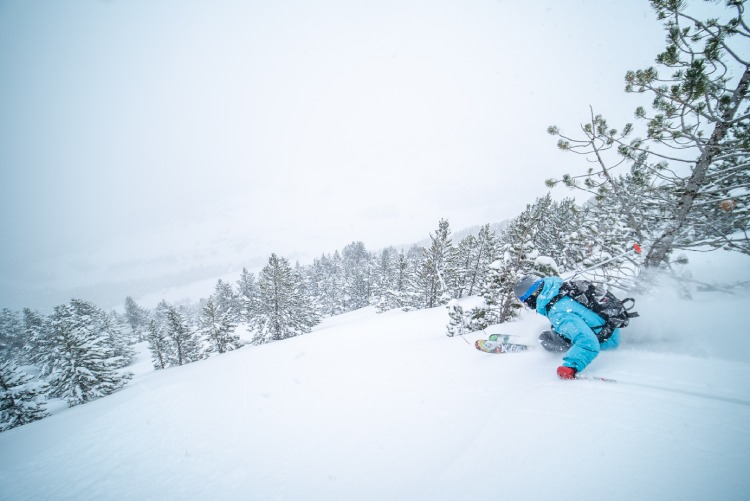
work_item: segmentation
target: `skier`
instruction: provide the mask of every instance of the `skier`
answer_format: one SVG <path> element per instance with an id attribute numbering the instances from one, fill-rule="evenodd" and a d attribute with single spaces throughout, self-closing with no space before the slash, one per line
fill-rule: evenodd
<path id="1" fill-rule="evenodd" d="M 539 337 L 539 341 L 546 350 L 554 352 L 566 352 L 563 358 L 563 364 L 557 368 L 557 374 L 562 379 L 575 379 L 577 373 L 586 368 L 596 357 L 600 350 L 614 349 L 618 347 L 620 342 L 620 332 L 617 328 L 608 339 L 600 341 L 594 329 L 603 325 L 604 319 L 569 296 L 558 297 L 563 280 L 555 276 L 542 278 L 534 276 L 522 278 L 516 285 L 514 291 L 517 298 L 530 308 L 549 319 L 553 330 L 543 332 Z M 556 298 L 549 310 L 548 304 Z"/>

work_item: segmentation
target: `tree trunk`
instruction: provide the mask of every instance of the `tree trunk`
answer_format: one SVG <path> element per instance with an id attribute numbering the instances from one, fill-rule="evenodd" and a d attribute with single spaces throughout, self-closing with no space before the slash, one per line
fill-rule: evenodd
<path id="1" fill-rule="evenodd" d="M 673 249 L 674 240 L 685 224 L 700 190 L 704 184 L 707 172 L 720 148 L 720 143 L 724 139 L 735 116 L 748 91 L 750 84 L 750 67 L 747 67 L 732 96 L 731 105 L 727 107 L 715 128 L 705 148 L 697 160 L 684 192 L 681 196 L 671 222 L 663 233 L 656 240 L 647 254 L 644 263 L 646 267 L 657 267 L 666 260 L 668 255 Z"/>

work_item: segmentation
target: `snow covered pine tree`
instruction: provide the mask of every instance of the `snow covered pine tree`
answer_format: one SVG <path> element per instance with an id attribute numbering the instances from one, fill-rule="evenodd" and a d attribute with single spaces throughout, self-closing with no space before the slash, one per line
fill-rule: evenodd
<path id="1" fill-rule="evenodd" d="M 22 371 L 13 361 L 0 362 L 0 432 L 47 417 L 46 404 L 42 394 L 44 386 L 40 388 L 33 382 L 33 378 Z"/>
<path id="2" fill-rule="evenodd" d="M 52 395 L 65 399 L 69 406 L 77 405 L 109 394 L 123 386 L 130 378 L 131 374 L 118 371 L 119 362 L 113 347 L 108 344 L 108 335 L 98 331 L 99 317 L 103 313 L 92 304 L 82 300 L 74 299 L 69 304 L 56 307 L 50 319 L 50 333 L 54 343 L 54 349 L 48 356 L 48 362 L 52 369 L 51 377 L 49 382 Z"/>

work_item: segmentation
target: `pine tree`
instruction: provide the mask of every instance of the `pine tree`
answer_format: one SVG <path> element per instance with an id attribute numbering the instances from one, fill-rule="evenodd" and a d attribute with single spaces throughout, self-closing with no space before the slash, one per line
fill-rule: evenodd
<path id="1" fill-rule="evenodd" d="M 239 336 L 234 333 L 237 324 L 233 320 L 235 313 L 229 310 L 224 310 L 220 304 L 214 304 L 213 298 L 209 298 L 202 311 L 200 322 L 199 332 L 206 342 L 206 354 L 215 353 L 221 354 L 233 350 L 242 346 Z"/>
<path id="2" fill-rule="evenodd" d="M 495 261 L 489 265 L 486 279 L 481 291 L 482 296 L 484 300 L 486 312 L 484 316 L 489 325 L 502 323 L 515 317 L 521 306 L 515 299 L 513 293 L 513 287 L 523 275 L 516 267 L 511 254 L 506 251 L 504 257 Z"/>
<path id="3" fill-rule="evenodd" d="M 636 242 L 635 237 L 620 213 L 611 205 L 603 201 L 595 200 L 585 206 L 580 214 L 580 225 L 577 232 L 571 232 L 566 238 L 569 250 L 564 258 L 558 261 L 567 269 L 573 269 L 569 265 L 574 260 L 577 270 L 586 270 L 596 265 L 594 269 L 586 273 L 586 278 L 596 282 L 626 289 L 630 288 L 637 273 L 639 265 L 634 256 L 627 256 L 597 265 L 614 257 L 623 254 Z"/>
<path id="4" fill-rule="evenodd" d="M 502 323 L 515 317 L 521 305 L 515 297 L 513 290 L 516 283 L 525 276 L 531 274 L 542 276 L 557 274 L 557 269 L 551 269 L 536 259 L 543 255 L 540 248 L 549 252 L 554 250 L 555 244 L 548 238 L 550 221 L 555 209 L 549 195 L 538 199 L 511 222 L 500 236 L 496 253 L 500 257 L 488 266 L 488 274 L 481 293 L 487 306 L 487 321 L 491 323 Z"/>
<path id="5" fill-rule="evenodd" d="M 451 298 L 451 289 L 448 284 L 454 284 L 456 273 L 455 263 L 456 255 L 450 236 L 450 230 L 448 220 L 441 219 L 437 230 L 434 235 L 430 234 L 431 246 L 424 252 L 424 260 L 418 278 L 420 292 L 423 296 L 422 307 L 428 308 L 447 303 Z"/>
<path id="6" fill-rule="evenodd" d="M 148 325 L 149 315 L 148 310 L 140 307 L 131 296 L 126 297 L 124 306 L 125 310 L 125 318 L 135 338 L 139 340 L 143 340 Z"/>
<path id="7" fill-rule="evenodd" d="M 294 268 L 294 274 L 297 278 L 299 284 L 298 291 L 300 296 L 307 298 L 307 305 L 310 310 L 317 320 L 316 323 L 319 322 L 322 315 L 323 307 L 318 292 L 319 291 L 318 284 L 314 282 L 312 276 L 307 267 L 303 266 L 297 261 Z"/>
<path id="8" fill-rule="evenodd" d="M 478 235 L 473 259 L 468 270 L 468 286 L 467 295 L 474 295 L 484 281 L 487 273 L 488 266 L 495 260 L 496 240 L 496 236 L 491 230 L 489 225 L 485 225 L 481 229 Z"/>
<path id="9" fill-rule="evenodd" d="M 657 235 L 645 257 L 646 266 L 660 265 L 674 248 L 707 245 L 750 253 L 750 206 L 750 193 L 744 188 L 749 180 L 750 152 L 750 59 L 745 49 L 750 41 L 750 30 L 744 19 L 744 1 L 726 1 L 727 12 L 732 18 L 722 23 L 716 18 L 702 20 L 690 15 L 683 2 L 651 0 L 660 20 L 666 20 L 667 47 L 656 59 L 656 63 L 673 73 L 665 79 L 653 68 L 626 73 L 626 92 L 650 92 L 655 96 L 653 107 L 656 113 L 650 117 L 642 107 L 635 114 L 648 123 L 648 140 L 682 152 L 678 161 L 673 154 L 658 155 L 663 161 L 690 166 L 689 175 L 671 178 L 673 204 L 670 218 Z M 626 152 L 631 158 L 641 150 L 641 140 L 637 140 Z M 715 225 L 707 223 L 708 216 L 726 216 L 726 220 Z M 723 201 L 729 201 L 730 210 L 720 208 Z M 661 174 L 667 173 L 660 165 Z"/>
<path id="10" fill-rule="evenodd" d="M 174 347 L 166 333 L 165 328 L 161 327 L 155 319 L 150 319 L 147 324 L 146 339 L 148 342 L 149 349 L 152 355 L 152 361 L 154 368 L 158 370 L 167 368 L 170 364 L 170 360 L 176 359 L 174 352 Z"/>
<path id="11" fill-rule="evenodd" d="M 166 302 L 163 298 L 157 305 L 151 314 L 150 318 L 156 321 L 157 325 L 162 328 L 166 331 L 168 320 L 168 313 L 170 308 L 170 304 Z"/>
<path id="12" fill-rule="evenodd" d="M 53 367 L 49 383 L 52 395 L 65 399 L 69 406 L 77 405 L 109 394 L 123 386 L 131 377 L 130 373 L 123 374 L 117 370 L 117 357 L 112 346 L 108 345 L 108 337 L 98 330 L 98 320 L 102 313 L 92 304 L 75 298 L 69 304 L 56 307 L 50 321 L 50 329 L 54 344 L 52 359 L 46 362 Z"/>
<path id="13" fill-rule="evenodd" d="M 24 348 L 24 359 L 39 369 L 42 376 L 47 376 L 52 372 L 53 364 L 55 357 L 55 340 L 52 334 L 48 320 L 41 314 L 26 307 L 23 311 L 24 332 L 28 343 Z"/>
<path id="14" fill-rule="evenodd" d="M 186 315 L 181 312 L 173 305 L 168 305 L 166 315 L 166 335 L 172 342 L 173 348 L 170 352 L 170 365 L 181 366 L 201 359 L 201 352 L 198 338 L 196 333 L 192 331 L 186 319 Z"/>
<path id="15" fill-rule="evenodd" d="M 243 269 L 240 278 L 237 283 L 238 295 L 241 309 L 240 318 L 241 322 L 250 323 L 255 314 L 255 310 L 258 299 L 258 288 L 255 275 L 244 268 Z"/>
<path id="16" fill-rule="evenodd" d="M 369 304 L 370 290 L 370 256 L 362 242 L 353 242 L 345 247 L 342 252 L 344 296 L 344 311 L 350 311 L 364 307 Z"/>
<path id="17" fill-rule="evenodd" d="M 41 419 L 49 415 L 46 409 L 46 403 L 42 395 L 45 387 L 39 388 L 33 382 L 33 378 L 26 374 L 12 361 L 0 362 L 0 432 Z"/>
<path id="18" fill-rule="evenodd" d="M 487 273 L 488 267 L 495 259 L 496 236 L 491 230 L 489 224 L 482 227 L 476 237 L 472 235 L 467 236 L 459 243 L 457 255 L 457 271 L 459 275 L 455 295 L 460 298 L 464 295 L 470 296 L 476 294 L 485 280 Z"/>
<path id="19" fill-rule="evenodd" d="M 515 317 L 520 306 L 515 300 L 513 293 L 513 288 L 516 282 L 531 269 L 531 254 L 533 250 L 533 243 L 532 236 L 534 223 L 532 206 L 528 206 L 525 211 L 512 221 L 500 237 L 497 255 L 502 256 L 489 265 L 486 280 L 481 292 L 488 309 L 487 317 L 490 323 L 502 323 Z"/>
<path id="20" fill-rule="evenodd" d="M 19 360 L 23 354 L 23 348 L 26 343 L 26 338 L 22 319 L 19 313 L 6 308 L 3 308 L 0 312 L 0 361 L 7 360 Z"/>
<path id="21" fill-rule="evenodd" d="M 554 250 L 547 254 L 555 259 L 561 270 L 567 271 L 579 269 L 584 260 L 591 259 L 595 245 L 597 233 L 591 231 L 600 224 L 596 217 L 589 218 L 593 213 L 577 205 L 573 199 L 565 199 L 558 204 L 554 204 L 556 208 L 550 216 L 550 222 L 554 243 Z M 618 229 L 612 228 L 613 233 Z M 621 236 L 618 232 L 617 237 Z"/>
<path id="22" fill-rule="evenodd" d="M 129 365 L 133 362 L 135 355 L 135 351 L 132 346 L 132 339 L 128 336 L 126 330 L 125 321 L 115 311 L 108 313 L 99 310 L 96 320 L 95 329 L 103 335 L 107 337 L 107 344 L 111 347 L 116 358 L 115 364 L 119 369 Z"/>
<path id="23" fill-rule="evenodd" d="M 401 305 L 402 311 L 424 308 L 424 289 L 421 280 L 421 273 L 424 268 L 426 252 L 426 248 L 416 245 L 410 247 L 405 256 L 405 266 L 403 276 L 403 292 L 399 294 L 397 298 Z"/>
<path id="24" fill-rule="evenodd" d="M 322 255 L 320 259 L 315 260 L 312 267 L 311 275 L 311 281 L 315 286 L 319 311 L 324 315 L 336 315 L 345 311 L 344 288 L 344 276 L 342 259 L 340 254 L 336 251 L 333 256 Z"/>
<path id="25" fill-rule="evenodd" d="M 284 339 L 309 332 L 311 328 L 319 322 L 319 318 L 313 307 L 309 298 L 300 294 L 299 285 L 301 278 L 294 273 L 287 260 L 272 254 L 267 265 L 262 270 L 259 276 L 259 300 L 257 314 L 252 326 L 255 331 L 253 343 L 260 344 Z"/>
<path id="26" fill-rule="evenodd" d="M 243 307 L 239 294 L 232 288 L 230 283 L 218 280 L 212 297 L 215 305 L 222 313 L 222 315 L 235 324 L 240 321 Z"/>
<path id="27" fill-rule="evenodd" d="M 447 326 L 446 334 L 448 337 L 459 336 L 463 335 L 468 332 L 464 317 L 464 310 L 456 300 L 452 300 L 448 305 L 448 310 L 449 322 Z"/>
<path id="28" fill-rule="evenodd" d="M 469 284 L 470 280 L 469 275 L 476 250 L 477 244 L 477 238 L 473 235 L 468 235 L 460 241 L 456 251 L 456 275 L 457 273 L 455 288 L 453 294 L 455 298 L 462 298 L 470 286 Z"/>
<path id="29" fill-rule="evenodd" d="M 413 279 L 409 258 L 403 250 L 398 252 L 393 247 L 384 250 L 379 263 L 376 293 L 374 300 L 377 311 L 381 313 L 393 309 L 408 309 L 412 303 L 409 292 Z M 418 254 L 422 254 L 421 248 Z"/>
<path id="30" fill-rule="evenodd" d="M 372 269 L 372 290 L 373 302 L 377 303 L 378 299 L 382 296 L 383 292 L 391 288 L 395 280 L 395 268 L 394 263 L 397 252 L 393 247 L 389 247 L 382 250 L 379 255 L 374 258 Z"/>
<path id="31" fill-rule="evenodd" d="M 536 200 L 534 206 L 536 226 L 532 234 L 534 246 L 539 255 L 553 257 L 557 259 L 565 253 L 566 236 L 576 229 L 571 223 L 575 223 L 574 215 L 575 207 L 571 199 L 567 199 L 562 202 L 553 201 L 550 194 Z"/>
<path id="32" fill-rule="evenodd" d="M 603 117 L 592 112 L 590 122 L 584 125 L 581 139 L 563 135 L 557 127 L 549 127 L 548 132 L 559 137 L 558 148 L 590 157 L 595 167 L 580 176 L 563 175 L 562 182 L 569 186 L 583 189 L 617 207 L 627 225 L 647 250 L 643 265 L 651 269 L 666 265 L 673 250 L 712 247 L 750 253 L 750 192 L 745 188 L 750 180 L 750 60 L 742 49 L 750 39 L 750 31 L 744 18 L 744 1 L 726 0 L 726 10 L 713 18 L 704 20 L 692 15 L 686 2 L 678 0 L 651 0 L 652 5 L 667 31 L 667 47 L 656 57 L 656 63 L 667 75 L 653 67 L 626 73 L 626 93 L 651 93 L 654 112 L 650 115 L 642 106 L 636 110 L 636 117 L 646 126 L 645 137 L 628 140 L 635 127 L 627 123 L 621 132 L 609 126 Z M 630 174 L 618 174 L 617 168 L 630 165 Z M 638 187 L 637 195 L 627 190 Z M 552 186 L 559 181 L 549 180 Z"/>
<path id="33" fill-rule="evenodd" d="M 448 305 L 449 322 L 447 326 L 446 335 L 450 337 L 457 335 L 461 336 L 467 333 L 485 329 L 490 325 L 487 318 L 488 310 L 486 307 L 475 307 L 467 312 L 462 308 L 456 300 L 451 300 Z"/>

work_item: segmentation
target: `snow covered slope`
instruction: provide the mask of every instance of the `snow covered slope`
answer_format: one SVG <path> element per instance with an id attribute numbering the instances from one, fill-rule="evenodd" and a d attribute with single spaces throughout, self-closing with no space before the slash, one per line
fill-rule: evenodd
<path id="1" fill-rule="evenodd" d="M 560 357 L 537 349 L 517 354 L 491 355 L 476 351 L 470 344 L 478 335 L 450 339 L 444 335 L 448 315 L 444 309 L 378 314 L 369 308 L 325 320 L 311 334 L 281 342 L 243 349 L 179 368 L 141 373 L 119 393 L 0 434 L 0 497 L 5 500 L 43 499 L 380 500 L 467 500 L 526 499 L 629 500 L 696 499 L 747 500 L 750 496 L 750 368 L 743 317 L 749 299 L 732 296 L 730 300 L 688 302 L 679 311 L 665 307 L 665 297 L 638 302 L 642 315 L 625 332 L 621 349 L 601 354 L 585 373 L 618 379 L 617 383 L 557 380 L 555 373 Z M 531 343 L 546 323 L 527 311 L 519 321 L 489 330 L 519 335 L 518 340 Z M 721 337 L 702 329 L 720 325 Z"/>

